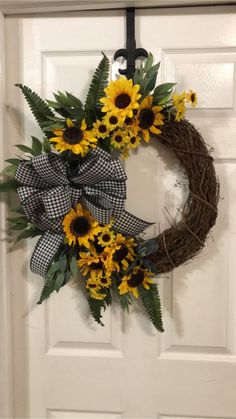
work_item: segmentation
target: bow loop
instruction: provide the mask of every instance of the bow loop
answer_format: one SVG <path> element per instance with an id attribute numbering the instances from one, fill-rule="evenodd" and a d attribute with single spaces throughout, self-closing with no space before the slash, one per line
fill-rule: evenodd
<path id="1" fill-rule="evenodd" d="M 18 192 L 24 211 L 26 215 L 29 219 L 33 219 L 33 217 L 36 211 L 38 212 L 42 211 L 42 198 L 43 192 L 34 188 L 28 187 L 30 188 L 22 187 L 17 189 L 17 193 Z"/>
<path id="2" fill-rule="evenodd" d="M 42 202 L 44 207 L 47 214 L 50 219 L 54 219 L 62 216 L 69 212 L 72 206 L 71 191 L 70 187 L 68 186 L 58 186 L 46 192 L 45 193 L 42 197 Z"/>
<path id="3" fill-rule="evenodd" d="M 25 161 L 21 161 L 23 162 L 20 162 L 17 168 L 15 179 L 21 183 L 22 183 L 22 178 L 24 181 L 23 183 L 25 187 L 41 188 L 43 189 L 47 187 L 48 186 L 44 179 L 42 179 L 34 168 L 31 163 Z"/>
<path id="4" fill-rule="evenodd" d="M 111 164 L 109 164 L 101 158 L 97 158 L 93 157 L 91 159 L 86 162 L 81 166 L 81 170 L 79 176 L 78 176 L 72 180 L 76 183 L 83 184 L 91 185 L 89 184 L 94 184 L 103 180 L 106 179 L 110 178 L 113 174 L 113 168 Z"/>
<path id="5" fill-rule="evenodd" d="M 34 187 L 28 186 L 22 186 L 17 189 L 17 192 L 21 201 L 22 205 L 23 204 L 27 201 L 25 200 L 30 200 L 30 197 L 34 195 L 36 193 L 42 191 L 39 189 Z"/>
<path id="6" fill-rule="evenodd" d="M 127 180 L 127 176 L 126 175 L 123 167 L 121 163 L 118 159 L 114 159 L 111 161 L 111 165 L 113 169 L 114 176 L 112 176 L 112 180 L 114 177 L 114 179 L 122 181 L 123 179 L 123 181 Z"/>
<path id="7" fill-rule="evenodd" d="M 126 183 L 122 181 L 122 182 L 114 180 L 107 180 L 94 184 L 92 187 L 98 191 L 102 191 L 106 193 L 109 193 L 109 195 L 115 195 L 121 198 L 127 199 L 126 198 Z"/>
<path id="8" fill-rule="evenodd" d="M 44 154 L 37 156 L 32 159 L 32 164 L 35 170 L 40 177 L 50 186 L 52 185 L 55 186 L 67 185 L 69 182 L 67 176 L 66 164 L 60 155 L 50 153 L 48 154 Z"/>

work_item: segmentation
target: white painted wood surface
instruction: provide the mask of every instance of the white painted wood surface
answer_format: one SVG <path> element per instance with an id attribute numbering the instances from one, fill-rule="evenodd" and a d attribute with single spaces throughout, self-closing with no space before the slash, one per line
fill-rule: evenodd
<path id="1" fill-rule="evenodd" d="M 137 43 L 154 53 L 156 60 L 162 59 L 161 81 L 176 81 L 184 88 L 194 88 L 200 93 L 199 108 L 188 115 L 215 150 L 216 168 L 221 180 L 221 196 L 219 221 L 213 232 L 214 242 L 210 239 L 203 253 L 191 263 L 160 279 L 166 333 L 162 335 L 156 334 L 137 305 L 129 318 L 116 307 L 105 315 L 105 327 L 101 328 L 88 319 L 88 309 L 77 285 L 72 284 L 53 296 L 44 306 L 35 306 L 43 280 L 30 273 L 27 265 L 33 245 L 26 250 L 19 248 L 8 256 L 8 275 L 11 279 L 14 353 L 15 417 L 36 417 L 96 419 L 135 418 L 236 418 L 236 356 L 235 277 L 234 256 L 236 249 L 236 227 L 235 220 L 236 198 L 236 148 L 235 143 L 236 121 L 235 101 L 236 13 L 223 12 L 212 16 L 209 12 L 175 14 L 153 10 L 137 12 Z M 48 99 L 55 89 L 68 89 L 83 99 L 93 70 L 100 58 L 100 49 L 111 57 L 115 50 L 123 46 L 125 22 L 123 11 L 111 12 L 106 11 L 67 17 L 6 17 L 7 65 L 7 128 L 6 137 L 11 145 L 18 142 L 27 143 L 31 135 L 41 134 L 22 97 L 14 86 L 16 82 L 25 83 Z M 187 184 L 177 160 L 158 144 L 158 140 L 154 140 L 150 146 L 141 148 L 125 165 L 129 179 L 127 209 L 144 218 L 157 221 L 156 233 L 169 225 L 163 209 L 166 205 L 174 215 L 185 200 Z M 112 70 L 113 76 L 117 69 L 116 63 Z"/>

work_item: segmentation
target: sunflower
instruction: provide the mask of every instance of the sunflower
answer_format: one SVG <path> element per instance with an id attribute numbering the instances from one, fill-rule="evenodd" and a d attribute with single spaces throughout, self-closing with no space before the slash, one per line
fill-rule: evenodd
<path id="1" fill-rule="evenodd" d="M 134 261 L 134 256 L 135 254 L 134 249 L 136 245 L 133 238 L 127 238 L 122 235 L 123 234 L 118 233 L 116 237 L 114 242 L 111 245 L 109 249 L 109 258 L 110 262 L 113 266 L 113 270 L 115 270 L 119 272 L 121 267 L 125 269 L 127 269 L 130 263 Z"/>
<path id="2" fill-rule="evenodd" d="M 124 149 L 123 147 L 121 155 L 120 157 L 124 160 L 125 160 L 129 157 L 131 148 L 132 149 L 136 149 L 139 146 L 141 138 L 137 134 L 135 135 L 132 134 L 132 132 L 129 132 L 126 139 L 126 143 Z"/>
<path id="3" fill-rule="evenodd" d="M 121 155 L 120 153 L 120 158 L 123 160 L 125 160 L 129 157 L 130 153 L 129 154 L 129 150 L 127 147 L 123 149 Z"/>
<path id="4" fill-rule="evenodd" d="M 186 101 L 191 103 L 191 107 L 194 108 L 196 107 L 197 103 L 197 96 L 196 92 L 195 92 L 191 90 L 188 90 L 190 91 L 186 93 Z"/>
<path id="5" fill-rule="evenodd" d="M 178 122 L 184 118 L 186 110 L 185 106 L 181 107 L 181 105 L 177 110 L 175 118 L 175 122 L 176 121 Z"/>
<path id="6" fill-rule="evenodd" d="M 91 251 L 87 252 L 80 252 L 79 255 L 79 259 L 77 263 L 83 275 L 85 276 L 89 274 L 92 279 L 97 280 L 101 277 L 103 276 L 105 267 L 104 264 L 104 259 L 102 254 L 98 255 L 95 249 L 91 247 Z"/>
<path id="7" fill-rule="evenodd" d="M 150 135 L 149 131 L 154 134 L 159 134 L 162 132 L 156 127 L 164 124 L 163 119 L 164 119 L 164 115 L 159 112 L 163 109 L 162 108 L 161 106 L 152 106 L 153 98 L 152 96 L 147 96 L 142 102 L 140 107 L 139 120 L 139 126 L 141 130 L 143 137 L 143 139 L 148 143 L 150 139 Z"/>
<path id="8" fill-rule="evenodd" d="M 111 145 L 115 146 L 113 147 L 119 150 L 126 145 L 127 139 L 127 135 L 126 131 L 123 131 L 119 129 L 115 131 L 114 131 L 112 136 L 111 139 Z"/>
<path id="9" fill-rule="evenodd" d="M 76 126 L 71 119 L 67 118 L 66 121 L 67 128 L 63 129 L 59 129 L 52 132 L 57 136 L 50 138 L 50 142 L 54 144 L 55 149 L 60 152 L 68 150 L 72 151 L 75 154 L 79 154 L 83 157 L 87 154 L 90 148 L 96 148 L 97 139 L 92 135 L 92 132 L 87 130 L 87 126 L 85 120 L 83 120 L 80 127 Z"/>
<path id="10" fill-rule="evenodd" d="M 103 120 L 108 128 L 112 131 L 119 126 L 123 125 L 124 119 L 117 115 L 115 115 L 112 113 L 108 113 L 104 116 Z"/>
<path id="11" fill-rule="evenodd" d="M 102 232 L 99 234 L 98 239 L 98 244 L 105 248 L 108 247 L 114 242 L 115 238 L 115 233 L 110 228 L 111 224 L 108 225 L 104 227 L 103 226 Z"/>
<path id="12" fill-rule="evenodd" d="M 127 117 L 124 121 L 124 127 L 128 133 L 133 135 L 137 135 L 140 130 L 139 124 L 139 120 L 138 119 L 136 116 L 132 116 L 134 117 L 132 118 Z"/>
<path id="13" fill-rule="evenodd" d="M 103 248 L 101 252 L 98 252 L 95 245 L 91 245 L 87 252 L 79 252 L 79 259 L 77 263 L 79 268 L 84 276 L 89 275 L 93 279 L 99 279 L 103 277 L 110 276 L 111 272 L 115 270 L 114 264 L 110 261 L 110 254 Z"/>
<path id="14" fill-rule="evenodd" d="M 181 108 L 185 107 L 186 94 L 187 93 L 183 92 L 180 94 L 174 93 L 172 96 L 173 105 L 177 108 L 177 109 L 183 107 Z"/>
<path id="15" fill-rule="evenodd" d="M 95 236 L 99 234 L 101 230 L 101 226 L 99 226 L 98 222 L 92 217 L 90 213 L 81 206 L 82 205 L 77 203 L 76 210 L 72 209 L 70 211 L 64 218 L 62 223 L 64 232 L 67 238 L 69 245 L 74 245 L 78 242 L 79 245 L 89 248 L 90 246 L 89 240 L 94 240 Z"/>
<path id="16" fill-rule="evenodd" d="M 140 142 L 140 137 L 137 135 L 132 135 L 132 134 L 128 137 L 127 142 L 127 148 L 130 149 L 135 149 L 139 146 Z"/>
<path id="17" fill-rule="evenodd" d="M 184 118 L 186 110 L 186 92 L 184 92 L 180 94 L 173 94 L 172 97 L 173 104 L 177 111 L 176 113 L 175 120 L 178 122 L 182 119 Z"/>
<path id="18" fill-rule="evenodd" d="M 141 96 L 138 92 L 140 87 L 139 85 L 133 85 L 132 79 L 128 80 L 124 77 L 120 77 L 119 79 L 110 82 L 108 86 L 104 90 L 107 96 L 100 99 L 101 103 L 103 103 L 102 112 L 106 113 L 108 112 L 114 115 L 122 117 L 128 117 L 132 118 L 134 110 L 139 108 L 139 104 L 138 101 Z"/>
<path id="19" fill-rule="evenodd" d="M 131 292 L 134 296 L 136 299 L 139 295 L 137 287 L 142 285 L 145 289 L 149 289 L 150 285 L 149 284 L 153 283 L 151 276 L 154 276 L 151 272 L 146 269 L 141 268 L 139 267 L 135 267 L 132 272 L 133 273 L 124 276 L 121 283 L 118 287 L 120 296 L 129 292 Z"/>
<path id="20" fill-rule="evenodd" d="M 111 287 L 112 283 L 112 281 L 110 277 L 108 276 L 102 276 L 99 280 L 99 286 L 101 286 L 103 288 L 107 288 Z"/>
<path id="21" fill-rule="evenodd" d="M 96 123 L 93 124 L 93 133 L 96 138 L 101 138 L 103 139 L 109 136 L 110 130 L 107 125 L 105 121 L 103 121 L 97 120 Z"/>
<path id="22" fill-rule="evenodd" d="M 86 282 L 86 289 L 88 289 L 91 297 L 98 300 L 102 300 L 106 297 L 106 293 L 101 293 L 101 291 L 102 287 L 98 284 L 97 280 L 95 280 L 91 278 L 89 278 Z"/>

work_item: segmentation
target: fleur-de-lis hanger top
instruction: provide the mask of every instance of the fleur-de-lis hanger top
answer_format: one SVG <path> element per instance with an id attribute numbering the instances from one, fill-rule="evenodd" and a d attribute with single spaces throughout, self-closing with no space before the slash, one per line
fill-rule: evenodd
<path id="1" fill-rule="evenodd" d="M 115 52 L 114 56 L 114 60 L 120 57 L 125 58 L 126 62 L 126 69 L 119 69 L 119 73 L 126 76 L 129 79 L 133 77 L 135 70 L 136 59 L 141 57 L 148 58 L 148 53 L 145 49 L 141 48 L 136 48 L 135 33 L 135 8 L 126 8 L 126 35 L 127 39 L 126 44 L 126 49 L 120 49 Z"/>

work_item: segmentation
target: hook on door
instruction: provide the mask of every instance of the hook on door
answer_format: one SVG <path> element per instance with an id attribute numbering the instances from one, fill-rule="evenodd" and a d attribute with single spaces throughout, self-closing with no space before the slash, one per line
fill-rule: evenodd
<path id="1" fill-rule="evenodd" d="M 119 57 L 125 58 L 126 62 L 126 69 L 119 69 L 119 73 L 126 76 L 129 80 L 133 77 L 135 70 L 136 59 L 141 57 L 148 58 L 148 53 L 145 49 L 141 48 L 136 48 L 135 33 L 135 8 L 127 8 L 126 11 L 126 50 L 125 48 L 117 50 L 114 55 L 114 61 Z"/>

